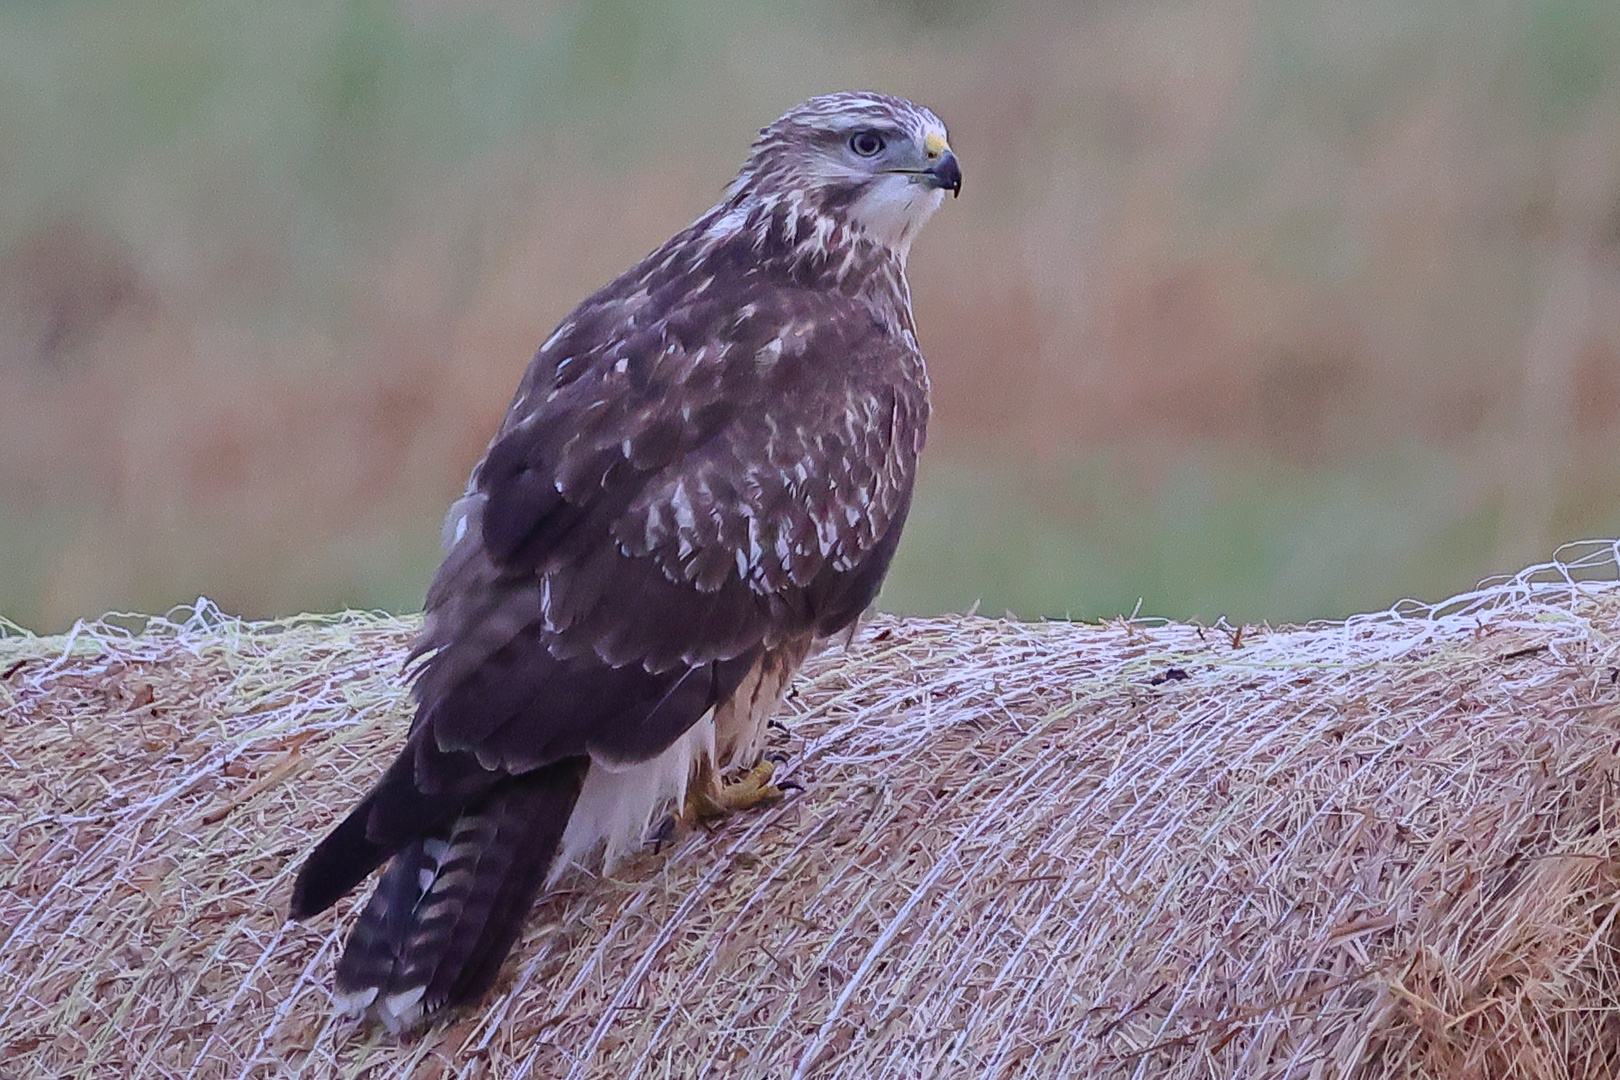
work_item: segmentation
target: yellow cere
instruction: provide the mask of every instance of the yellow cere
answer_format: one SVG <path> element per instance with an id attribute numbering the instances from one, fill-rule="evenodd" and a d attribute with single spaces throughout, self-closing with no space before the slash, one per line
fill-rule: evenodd
<path id="1" fill-rule="evenodd" d="M 938 132 L 932 131 L 926 134 L 924 142 L 925 151 L 931 159 L 939 156 L 950 149 L 949 145 L 944 135 Z"/>

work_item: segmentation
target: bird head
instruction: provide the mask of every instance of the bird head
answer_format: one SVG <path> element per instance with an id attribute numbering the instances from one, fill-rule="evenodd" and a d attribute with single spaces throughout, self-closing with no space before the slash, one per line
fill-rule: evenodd
<path id="1" fill-rule="evenodd" d="M 727 192 L 734 205 L 756 201 L 789 202 L 795 211 L 834 221 L 895 252 L 903 261 L 920 226 L 940 206 L 946 190 L 959 194 L 963 177 L 943 124 L 933 112 L 902 99 L 872 92 L 847 92 L 820 96 L 805 101 L 762 130 L 749 158 Z"/>

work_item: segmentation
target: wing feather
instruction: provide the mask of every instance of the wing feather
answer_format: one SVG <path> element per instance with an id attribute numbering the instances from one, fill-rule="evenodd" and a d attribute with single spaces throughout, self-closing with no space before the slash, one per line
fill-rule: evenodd
<path id="1" fill-rule="evenodd" d="M 416 692 L 437 747 L 472 752 L 486 767 L 531 768 L 587 752 L 623 756 L 660 751 L 659 739 L 679 736 L 679 722 L 665 722 L 675 701 L 703 713 L 708 696 L 673 692 L 693 670 L 750 657 L 812 632 L 833 633 L 858 616 L 877 591 L 913 481 L 928 388 L 914 346 L 850 297 L 759 280 L 726 299 L 710 284 L 690 303 L 656 287 L 586 304 L 536 356 L 458 514 L 459 536 L 430 592 Z M 656 737 L 646 724 L 659 708 Z"/>

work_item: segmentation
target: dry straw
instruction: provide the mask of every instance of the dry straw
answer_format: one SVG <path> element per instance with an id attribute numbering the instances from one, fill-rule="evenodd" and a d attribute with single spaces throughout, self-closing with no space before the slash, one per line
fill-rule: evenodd
<path id="1" fill-rule="evenodd" d="M 804 793 L 637 860 L 605 881 L 579 874 L 540 907 L 485 1008 L 403 1045 L 330 1014 L 326 987 L 351 908 L 300 926 L 282 921 L 293 867 L 370 783 L 399 742 L 409 713 L 398 673 L 415 621 L 359 613 L 252 624 L 201 603 L 163 619 L 105 619 L 56 638 L 0 637 L 6 783 L 0 791 L 0 1076 L 211 1077 L 1104 1077 L 1597 1077 L 1620 1069 L 1620 802 L 1620 590 L 1616 544 L 1604 542 L 1448 602 L 1299 628 L 881 618 L 810 665 L 775 739 Z"/>

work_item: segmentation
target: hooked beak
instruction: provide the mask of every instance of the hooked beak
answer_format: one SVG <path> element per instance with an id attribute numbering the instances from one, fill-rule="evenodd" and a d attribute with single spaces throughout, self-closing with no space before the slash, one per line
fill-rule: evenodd
<path id="1" fill-rule="evenodd" d="M 954 197 L 959 197 L 962 184 L 962 174 L 956 157 L 953 152 L 946 150 L 941 158 L 931 167 L 922 171 L 920 175 L 931 187 L 950 190 Z"/>

